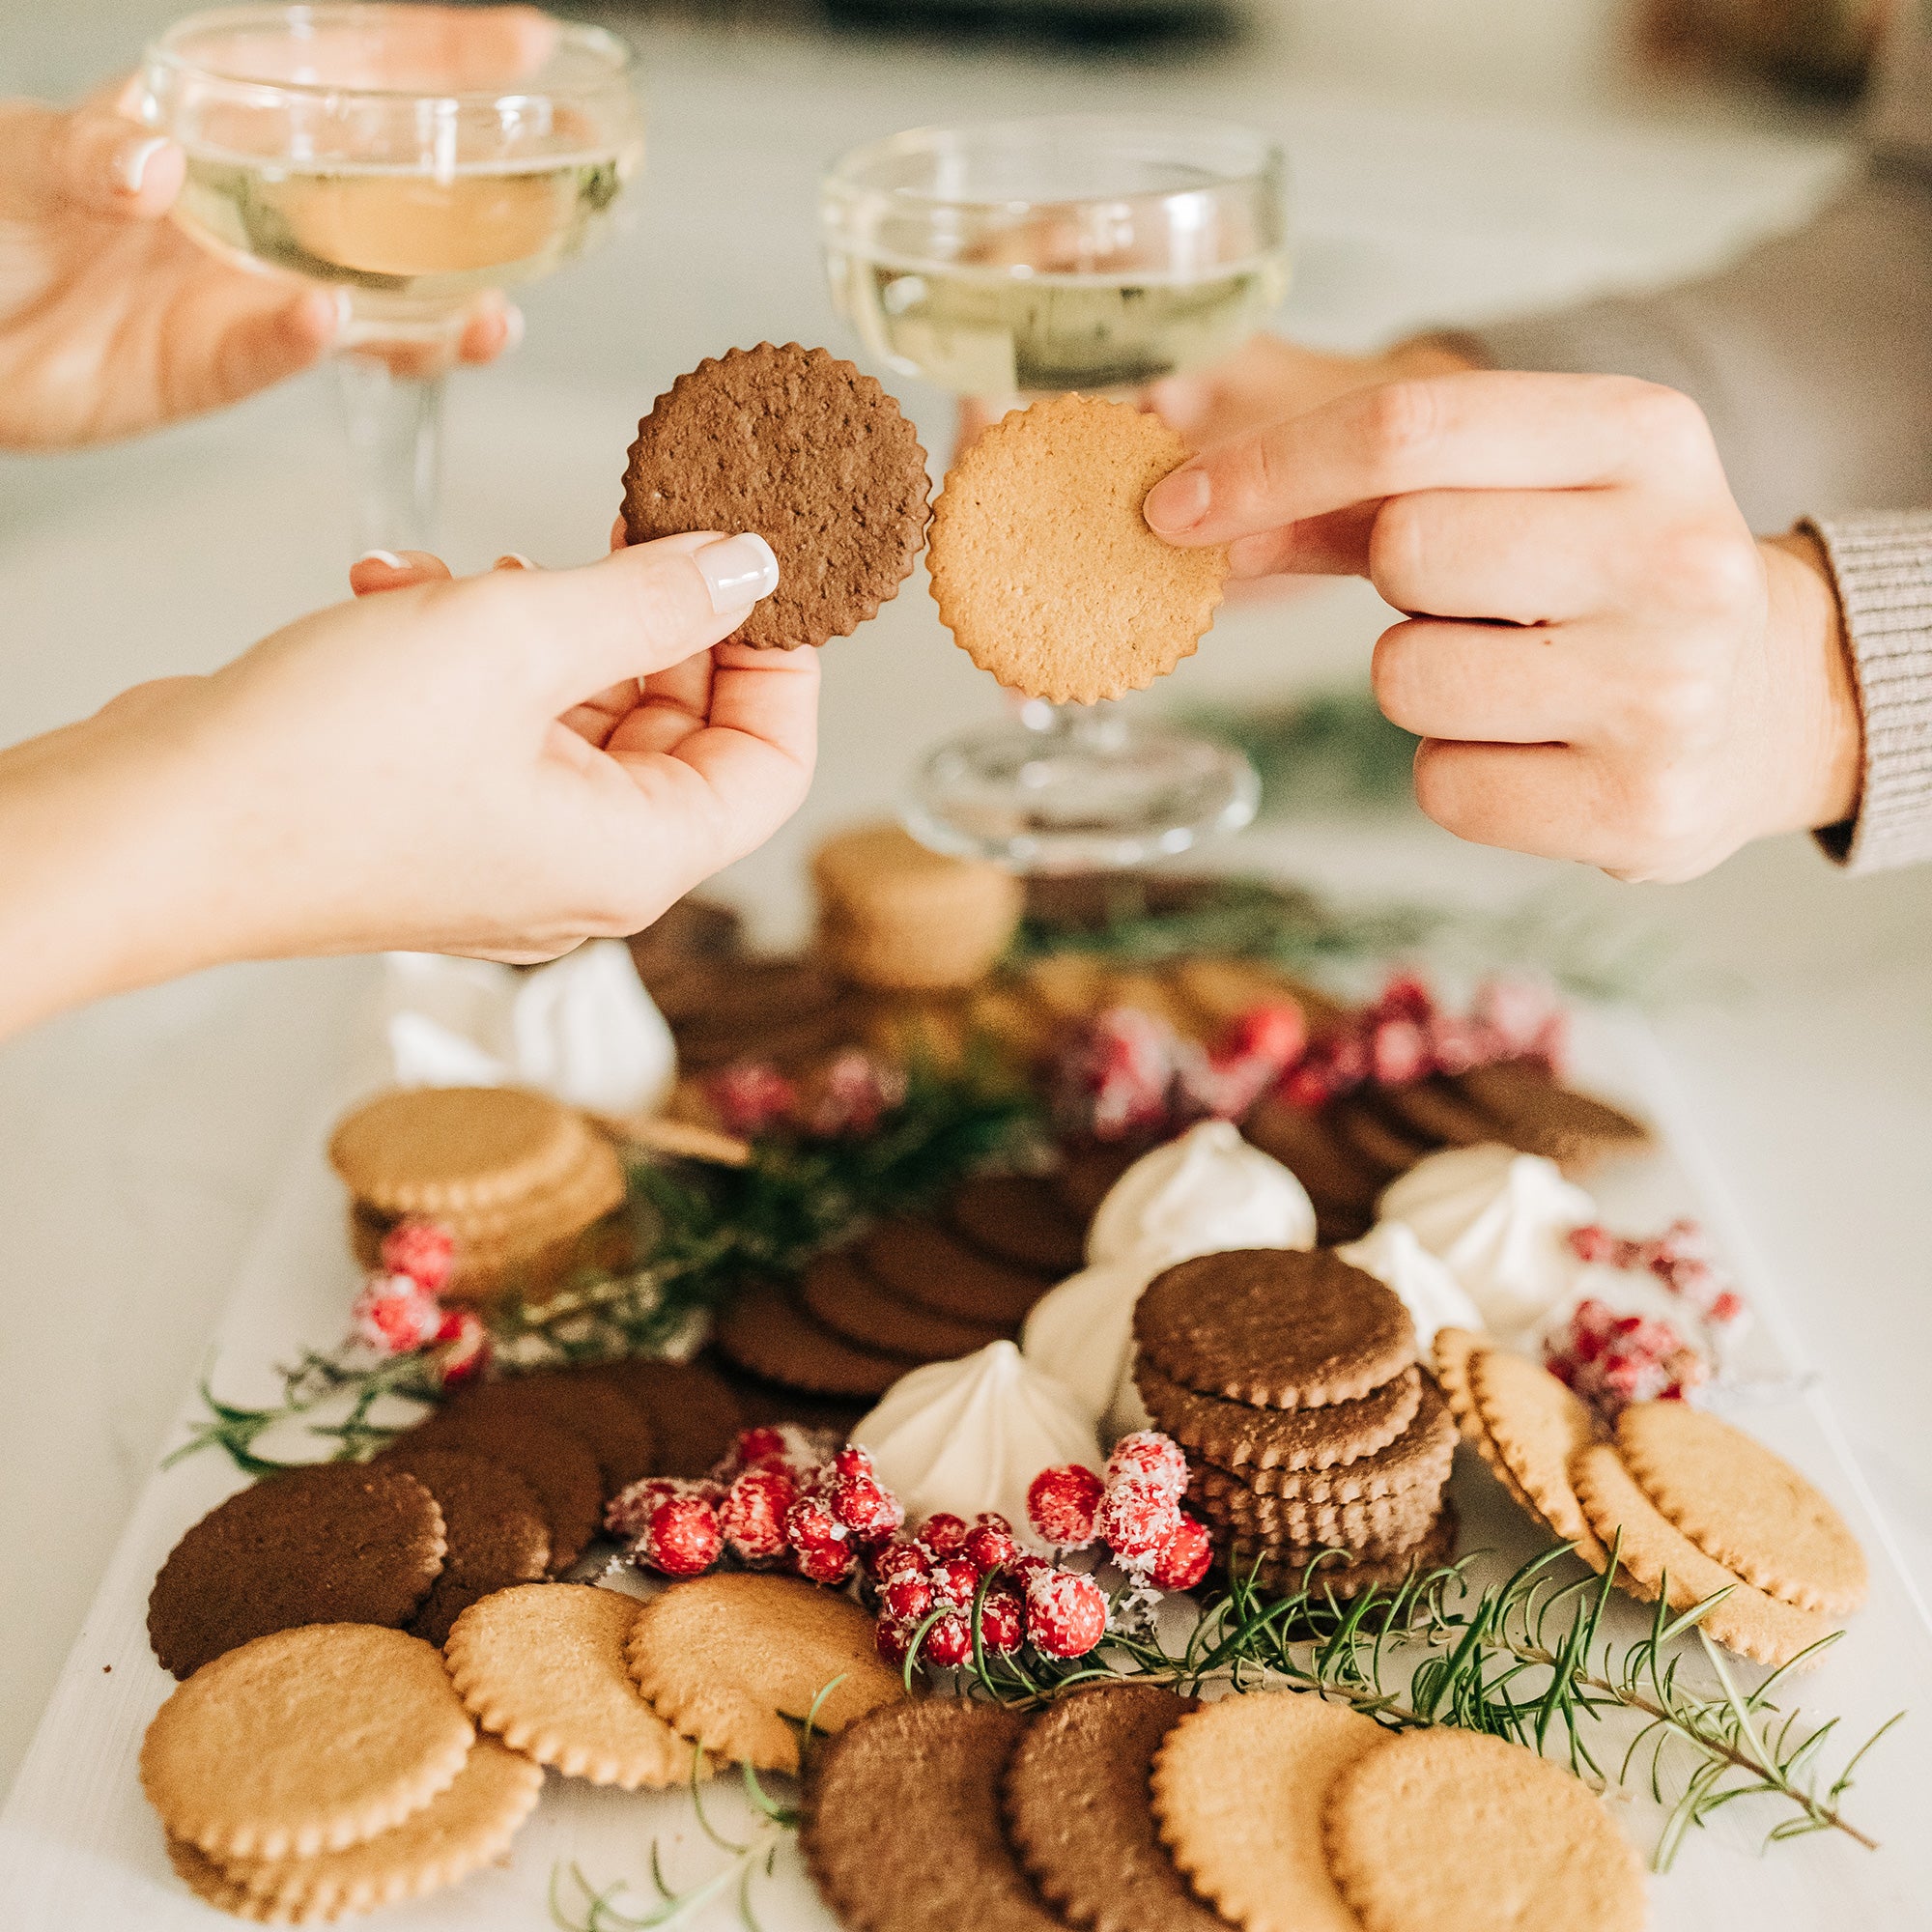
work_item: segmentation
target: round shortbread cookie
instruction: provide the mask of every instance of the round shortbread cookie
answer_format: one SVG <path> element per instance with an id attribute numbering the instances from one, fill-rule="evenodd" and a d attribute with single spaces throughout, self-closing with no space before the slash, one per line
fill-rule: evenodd
<path id="1" fill-rule="evenodd" d="M 824 1900 L 847 1932 L 930 1932 L 939 1926 L 969 1932 L 1065 1932 L 1060 1923 L 1036 1897 L 1002 1830 L 999 1798 L 1002 1776 L 1028 1720 L 1021 1714 L 996 1704 L 934 1697 L 877 1711 L 819 1747 L 810 1779 L 799 1840 L 808 1868 Z"/>
<path id="2" fill-rule="evenodd" d="M 486 1738 L 477 1740 L 454 1780 L 436 1798 L 394 1827 L 354 1846 L 306 1858 L 251 1859 L 224 1857 L 212 1861 L 242 1894 L 297 1920 L 332 1918 L 413 1898 L 455 1884 L 501 1855 L 537 1803 L 545 1777 L 539 1764 Z"/>
<path id="3" fill-rule="evenodd" d="M 902 1676 L 879 1660 L 871 1618 L 853 1601 L 797 1578 L 758 1573 L 720 1573 L 674 1585 L 642 1606 L 627 1645 L 630 1674 L 655 1711 L 680 1733 L 721 1758 L 791 1773 L 799 1767 L 797 1733 L 787 1719 L 812 1719 L 816 1732 L 837 1734 L 865 1713 L 906 1697 Z"/>
<path id="4" fill-rule="evenodd" d="M 214 1856 L 304 1856 L 348 1847 L 400 1823 L 454 1781 L 472 1745 L 474 1730 L 434 1647 L 400 1632 L 368 1625 L 309 1625 L 262 1636 L 213 1661 L 174 1690 L 151 1722 L 140 1752 L 140 1781 L 170 1834 Z"/>
<path id="5" fill-rule="evenodd" d="M 1322 1800 L 1335 1778 L 1388 1735 L 1371 1719 L 1348 1705 L 1308 1692 L 1278 1690 L 1231 1694 L 1179 1719 L 1152 1759 L 1151 1801 L 1161 1834 L 1176 1864 L 1223 1916 L 1251 1932 L 1360 1932 L 1328 1873 L 1321 1836 Z"/>
<path id="6" fill-rule="evenodd" d="M 633 1356 L 597 1365 L 591 1372 L 612 1384 L 648 1418 L 656 1443 L 656 1474 L 686 1478 L 704 1476 L 724 1458 L 747 1418 L 735 1395 L 715 1372 L 699 1363 Z"/>
<path id="7" fill-rule="evenodd" d="M 1460 1432 L 1519 1508 L 1540 1522 L 1545 1520 L 1510 1468 L 1483 1420 L 1471 1385 L 1471 1367 L 1476 1356 L 1493 1347 L 1483 1337 L 1452 1326 L 1438 1330 L 1433 1344 L 1433 1370 Z"/>
<path id="8" fill-rule="evenodd" d="M 974 662 L 1010 689 L 1057 702 L 1092 702 L 1144 688 L 1195 651 L 1222 599 L 1228 560 L 1224 548 L 1181 549 L 1166 544 L 1148 527 L 1141 507 L 1151 487 L 1189 457 L 1185 442 L 1157 417 L 1124 404 L 1068 394 L 1010 412 L 978 439 L 950 471 L 934 508 L 928 560 L 932 592 L 943 621 Z"/>
<path id="9" fill-rule="evenodd" d="M 1638 1857 L 1599 1799 L 1574 1776 L 1520 1746 L 1467 1730 L 1435 1727 L 1390 1737 L 1342 1770 L 1329 1788 L 1322 1817 L 1322 1840 L 1335 1885 L 1367 1932 L 1640 1932 L 1646 1918 L 1645 1881 Z"/>
<path id="10" fill-rule="evenodd" d="M 1087 1932 L 1214 1932 L 1224 1922 L 1195 1897 L 1162 1845 L 1149 1796 L 1151 1757 L 1175 1724 L 1199 1704 L 1160 1686 L 1124 1684 L 1082 1690 L 1054 1701 L 1026 1730 L 1007 1768 L 1003 1805 L 1009 1837 L 1040 1892 L 1067 1922 Z"/>
<path id="11" fill-rule="evenodd" d="M 1706 1554 L 1768 1594 L 1798 1606 L 1834 1616 L 1849 1614 L 1863 1604 L 1870 1582 L 1863 1550 L 1834 1506 L 1792 1466 L 1748 1435 L 1715 1415 L 1677 1400 L 1634 1404 L 1618 1418 L 1617 1443 L 1626 1464 L 1659 1510 Z"/>
<path id="12" fill-rule="evenodd" d="M 1706 1613 L 1700 1626 L 1713 1639 L 1756 1662 L 1780 1668 L 1833 1633 L 1827 1619 L 1765 1594 L 1708 1557 L 1661 1514 L 1631 1474 L 1612 1444 L 1595 1441 L 1580 1448 L 1571 1463 L 1571 1478 L 1578 1502 L 1605 1549 L 1621 1533 L 1619 1585 L 1648 1602 L 1666 1589 L 1669 1608 L 1682 1611 L 1725 1589 L 1730 1593 Z"/>
<path id="13" fill-rule="evenodd" d="M 627 1645 L 641 1604 L 628 1595 L 588 1585 L 541 1583 L 502 1590 L 478 1602 L 459 1618 L 446 1646 L 446 1663 L 455 1689 L 479 1725 L 537 1763 L 588 1781 L 631 1790 L 678 1784 L 693 1776 L 693 1745 L 665 1722 L 639 1692 L 627 1663 Z"/>
<path id="14" fill-rule="evenodd" d="M 1401 1299 L 1382 1283 L 1324 1250 L 1241 1249 L 1210 1253 L 1179 1263 L 1154 1276 L 1135 1305 L 1133 1326 L 1137 1346 L 1163 1375 L 1185 1387 L 1225 1400 L 1279 1409 L 1312 1408 L 1363 1398 L 1408 1370 L 1416 1355 L 1414 1326 Z"/>
<path id="15" fill-rule="evenodd" d="M 1538 1516 L 1598 1571 L 1606 1560 L 1569 1481 L 1571 1458 L 1599 1435 L 1590 1409 L 1561 1381 L 1542 1366 L 1510 1351 L 1492 1349 L 1474 1351 L 1467 1365 L 1469 1391 L 1491 1442 Z"/>

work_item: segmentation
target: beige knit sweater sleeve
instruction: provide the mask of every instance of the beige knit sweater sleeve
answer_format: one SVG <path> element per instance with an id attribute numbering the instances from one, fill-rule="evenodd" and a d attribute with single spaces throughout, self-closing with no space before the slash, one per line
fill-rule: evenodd
<path id="1" fill-rule="evenodd" d="M 1932 859 L 1932 8 L 1901 0 L 1873 98 L 1866 165 L 1859 180 L 1802 231 L 1764 243 L 1712 277 L 1647 296 L 1612 296 L 1563 311 L 1468 331 L 1498 367 L 1629 373 L 1688 392 L 1708 416 L 1738 500 L 1757 529 L 1779 529 L 1803 515 L 1824 542 L 1835 573 L 1863 711 L 1865 776 L 1858 819 L 1820 836 L 1826 850 L 1857 871 Z"/>

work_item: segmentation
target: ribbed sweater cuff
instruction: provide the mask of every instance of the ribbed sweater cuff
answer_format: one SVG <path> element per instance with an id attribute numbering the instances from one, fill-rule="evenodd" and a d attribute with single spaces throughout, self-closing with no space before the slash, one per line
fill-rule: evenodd
<path id="1" fill-rule="evenodd" d="M 1863 782 L 1857 817 L 1817 834 L 1826 852 L 1854 871 L 1870 871 L 1932 859 L 1932 510 L 1861 514 L 1808 524 L 1825 547 L 1834 573 L 1863 719 Z"/>

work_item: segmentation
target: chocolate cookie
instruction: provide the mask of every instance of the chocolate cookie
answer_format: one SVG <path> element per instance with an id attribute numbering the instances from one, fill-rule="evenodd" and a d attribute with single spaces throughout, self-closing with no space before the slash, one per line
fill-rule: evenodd
<path id="1" fill-rule="evenodd" d="M 1367 1095 L 1348 1095 L 1331 1103 L 1324 1111 L 1324 1121 L 1345 1150 L 1384 1182 L 1399 1177 L 1441 1144 L 1433 1136 L 1423 1135 L 1388 1116 Z"/>
<path id="2" fill-rule="evenodd" d="M 1648 1127 L 1620 1110 L 1559 1085 L 1540 1061 L 1518 1060 L 1473 1068 L 1456 1077 L 1455 1084 L 1467 1098 L 1493 1118 L 1497 1124 L 1497 1137 L 1521 1151 L 1546 1155 L 1574 1173 L 1585 1170 L 1605 1156 L 1641 1150 L 1651 1139 Z"/>
<path id="3" fill-rule="evenodd" d="M 1460 1525 L 1454 1502 L 1445 1499 L 1434 1521 L 1411 1548 L 1386 1556 L 1351 1559 L 1323 1555 L 1317 1566 L 1314 1552 L 1299 1557 L 1215 1535 L 1215 1567 L 1226 1575 L 1253 1585 L 1268 1596 L 1294 1596 L 1314 1577 L 1317 1595 L 1347 1601 L 1372 1588 L 1393 1589 L 1416 1574 L 1446 1565 L 1454 1559 Z"/>
<path id="4" fill-rule="evenodd" d="M 1379 1173 L 1341 1140 L 1321 1115 L 1275 1097 L 1260 1101 L 1240 1123 L 1243 1137 L 1287 1166 L 1305 1186 L 1317 1210 L 1319 1236 L 1325 1245 L 1358 1238 L 1373 1224 L 1375 1202 L 1380 1183 Z"/>
<path id="5" fill-rule="evenodd" d="M 1359 1399 L 1403 1373 L 1415 1359 L 1415 1334 L 1406 1310 L 1392 1290 L 1327 1251 L 1243 1249 L 1210 1254 L 1179 1263 L 1154 1277 L 1135 1307 L 1134 1332 L 1141 1353 L 1170 1378 L 1198 1391 L 1234 1401 L 1281 1408 L 1302 1408 Z"/>
<path id="6" fill-rule="evenodd" d="M 473 1453 L 403 1441 L 377 1458 L 378 1467 L 399 1469 L 419 1481 L 434 1497 L 443 1517 L 447 1546 L 442 1570 L 406 1629 L 440 1648 L 458 1615 L 481 1597 L 520 1582 L 539 1580 L 546 1576 L 550 1557 L 549 1532 L 535 1494 L 517 1474 Z"/>
<path id="7" fill-rule="evenodd" d="M 799 1840 L 809 1870 L 830 1909 L 848 1932 L 927 1932 L 934 1926 L 972 1927 L 974 1932 L 1065 1932 L 1035 1895 L 1003 1833 L 998 1797 L 1001 1778 L 1026 1726 L 1025 1717 L 999 1705 L 934 1697 L 891 1705 L 862 1719 L 818 1749 L 809 1782 Z"/>
<path id="8" fill-rule="evenodd" d="M 631 544 L 689 531 L 755 532 L 771 546 L 780 566 L 779 588 L 756 606 L 732 640 L 762 648 L 790 648 L 851 633 L 898 593 L 923 542 L 928 514 L 925 459 L 912 425 L 875 380 L 823 350 L 763 344 L 706 360 L 677 380 L 640 423 L 624 480 L 623 518 Z"/>
<path id="9" fill-rule="evenodd" d="M 1058 1200 L 1084 1229 L 1115 1183 L 1149 1148 L 1138 1140 L 1132 1144 L 1096 1143 L 1069 1149 L 1050 1183 Z"/>
<path id="10" fill-rule="evenodd" d="M 1024 1273 L 980 1254 L 931 1220 L 901 1218 L 879 1223 L 860 1243 L 860 1254 L 867 1269 L 887 1287 L 939 1313 L 1011 1332 L 1050 1286 L 1037 1274 Z"/>
<path id="11" fill-rule="evenodd" d="M 965 1181 L 948 1198 L 944 1212 L 953 1231 L 982 1252 L 1012 1266 L 1058 1280 L 1084 1266 L 1084 1225 L 1064 1206 L 1050 1181 L 1035 1176 L 988 1175 Z"/>
<path id="12" fill-rule="evenodd" d="M 1450 1077 L 1436 1074 L 1407 1084 L 1379 1090 L 1374 1096 L 1374 1105 L 1408 1132 L 1448 1146 L 1461 1147 L 1480 1144 L 1494 1138 L 1498 1127 L 1494 1118 L 1474 1103 Z"/>
<path id="13" fill-rule="evenodd" d="M 397 1438 L 397 1446 L 411 1450 L 433 1447 L 462 1449 L 506 1468 L 521 1478 L 537 1499 L 550 1538 L 550 1574 L 557 1577 L 574 1564 L 601 1524 L 602 1483 L 596 1459 L 579 1440 L 533 1413 L 522 1414 L 501 1410 L 495 1413 L 441 1412 Z"/>
<path id="14" fill-rule="evenodd" d="M 540 1371 L 463 1390 L 446 1403 L 441 1413 L 452 1418 L 501 1414 L 541 1419 L 579 1441 L 596 1458 L 605 1498 L 656 1470 L 655 1436 L 643 1413 L 609 1381 L 574 1369 Z"/>
<path id="15" fill-rule="evenodd" d="M 225 1500 L 185 1533 L 156 1575 L 149 1602 L 148 1630 L 158 1662 L 180 1679 L 256 1636 L 312 1624 L 354 1623 L 401 1628 L 415 1614 L 442 1569 L 446 1547 L 443 1518 L 428 1487 L 402 1470 L 328 1463 L 270 1477 Z"/>
<path id="16" fill-rule="evenodd" d="M 1197 1899 L 1163 1848 L 1150 1800 L 1150 1770 L 1154 1753 L 1177 1722 L 1199 1703 L 1155 1685 L 1120 1685 L 1082 1690 L 1057 1700 L 1026 1730 L 1006 1770 L 1004 1806 L 1009 1834 L 1038 1889 L 1068 1923 L 1087 1932 L 1225 1932 L 1226 1921 Z"/>
<path id="17" fill-rule="evenodd" d="M 721 1350 L 739 1366 L 770 1381 L 816 1395 L 870 1398 L 882 1394 L 913 1365 L 908 1359 L 863 1349 L 824 1326 L 778 1286 L 762 1283 L 744 1287 L 717 1321 L 716 1341 Z"/>
<path id="18" fill-rule="evenodd" d="M 618 1390 L 649 1419 L 656 1443 L 654 1474 L 690 1478 L 706 1475 L 726 1454 L 747 1418 L 735 1394 L 714 1371 L 699 1363 L 633 1357 L 602 1364 L 590 1371 Z"/>
<path id="19" fill-rule="evenodd" d="M 973 1352 L 1008 1332 L 1001 1327 L 959 1321 L 905 1299 L 881 1284 L 844 1252 L 824 1255 L 810 1265 L 800 1283 L 800 1294 L 806 1309 L 829 1329 L 863 1348 L 922 1362 L 946 1360 Z"/>

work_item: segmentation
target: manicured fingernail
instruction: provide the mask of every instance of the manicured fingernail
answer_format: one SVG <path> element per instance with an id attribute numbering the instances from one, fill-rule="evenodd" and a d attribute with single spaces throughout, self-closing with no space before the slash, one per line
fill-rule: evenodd
<path id="1" fill-rule="evenodd" d="M 124 149 L 119 158 L 118 169 L 121 183 L 128 194 L 138 195 L 142 189 L 148 169 L 155 156 L 168 146 L 167 138 L 158 136 L 143 139 Z"/>
<path id="2" fill-rule="evenodd" d="M 534 571 L 539 567 L 522 554 L 511 552 L 498 556 L 494 567 L 497 569 L 515 569 L 528 571 Z"/>
<path id="3" fill-rule="evenodd" d="M 504 353 L 514 352 L 524 343 L 526 330 L 526 317 L 520 307 L 514 303 L 506 303 L 503 320 L 505 334 Z"/>
<path id="4" fill-rule="evenodd" d="M 780 576 L 778 561 L 767 541 L 753 532 L 717 540 L 694 553 L 694 559 L 706 582 L 715 611 L 721 613 L 743 609 L 776 590 Z"/>
<path id="5" fill-rule="evenodd" d="M 374 561 L 392 571 L 403 572 L 410 567 L 401 556 L 387 550 L 375 549 L 363 553 L 355 561 L 359 563 Z"/>
<path id="6" fill-rule="evenodd" d="M 347 329 L 354 317 L 354 298 L 349 288 L 339 286 L 327 292 L 331 298 L 334 313 L 332 336 L 337 336 Z"/>
<path id="7" fill-rule="evenodd" d="M 1208 475 L 1199 469 L 1185 467 L 1171 473 L 1156 484 L 1144 500 L 1143 515 L 1150 527 L 1159 534 L 1179 534 L 1198 525 L 1208 513 L 1211 492 Z"/>

